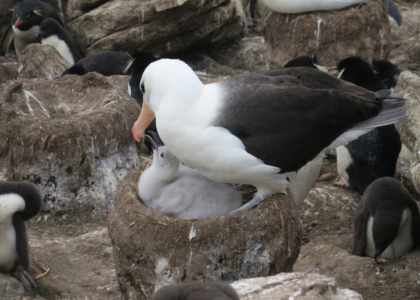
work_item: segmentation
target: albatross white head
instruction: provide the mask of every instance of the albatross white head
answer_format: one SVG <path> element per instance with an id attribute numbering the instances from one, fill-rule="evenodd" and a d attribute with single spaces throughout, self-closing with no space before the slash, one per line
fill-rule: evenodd
<path id="1" fill-rule="evenodd" d="M 143 94 L 143 106 L 139 117 L 132 129 L 132 133 L 135 140 L 139 141 L 148 126 L 153 120 L 158 111 L 164 107 L 166 109 L 183 109 L 178 106 L 190 106 L 198 97 L 202 93 L 203 85 L 192 69 L 185 63 L 179 60 L 167 59 L 162 59 L 149 65 L 145 71 L 140 82 L 140 89 Z"/>

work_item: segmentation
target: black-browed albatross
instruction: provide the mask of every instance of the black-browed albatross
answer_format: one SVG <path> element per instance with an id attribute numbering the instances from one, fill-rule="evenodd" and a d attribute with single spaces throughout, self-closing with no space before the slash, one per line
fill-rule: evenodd
<path id="1" fill-rule="evenodd" d="M 285 193 L 290 181 L 296 178 L 296 172 L 308 162 L 329 149 L 344 145 L 376 127 L 394 123 L 404 117 L 406 112 L 406 104 L 404 99 L 387 91 L 375 93 L 346 82 L 320 71 L 309 68 L 294 68 L 245 74 L 204 86 L 192 69 L 180 60 L 162 59 L 149 65 L 143 75 L 140 85 L 145 100 L 139 117 L 132 129 L 133 136 L 137 141 L 142 137 L 146 128 L 156 115 L 156 124 L 161 138 L 170 151 L 183 163 L 198 170 L 212 180 L 231 183 L 250 184 L 258 188 L 252 200 L 238 210 L 244 210 L 253 207 L 266 197 L 274 193 Z"/>

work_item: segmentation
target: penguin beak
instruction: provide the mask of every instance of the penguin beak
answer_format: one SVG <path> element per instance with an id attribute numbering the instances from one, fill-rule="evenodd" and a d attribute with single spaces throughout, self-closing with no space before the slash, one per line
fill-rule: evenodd
<path id="1" fill-rule="evenodd" d="M 15 28 L 17 28 L 21 22 L 21 20 L 19 17 L 15 23 Z"/>
<path id="2" fill-rule="evenodd" d="M 144 133 L 147 128 L 153 120 L 155 117 L 154 115 L 150 110 L 148 105 L 144 100 L 143 103 L 142 109 L 140 115 L 138 119 L 133 126 L 132 131 L 133 138 L 137 141 L 141 141 L 140 140 Z"/>
<path id="3" fill-rule="evenodd" d="M 337 66 L 331 66 L 333 67 L 328 67 L 327 69 L 329 74 L 334 75 L 338 73 L 337 68 Z"/>
<path id="4" fill-rule="evenodd" d="M 329 68 L 316 64 L 313 65 L 319 70 L 323 72 L 329 73 L 327 72 L 329 72 Z"/>

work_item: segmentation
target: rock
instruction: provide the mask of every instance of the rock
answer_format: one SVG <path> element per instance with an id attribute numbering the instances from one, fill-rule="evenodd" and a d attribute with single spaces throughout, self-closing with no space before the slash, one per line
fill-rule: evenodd
<path id="1" fill-rule="evenodd" d="M 76 18 L 69 23 L 67 28 L 74 38 L 80 49 L 86 55 L 105 50 L 126 51 L 131 53 L 135 51 L 149 51 L 159 55 L 165 55 L 208 45 L 216 47 L 225 43 L 236 37 L 243 35 L 246 27 L 244 14 L 238 1 L 222 0 L 212 1 L 208 0 L 158 1 L 151 1 L 125 0 L 123 6 L 120 0 L 110 1 L 70 1 L 68 7 L 68 14 Z M 79 16 L 81 10 L 86 13 Z"/>
<path id="2" fill-rule="evenodd" d="M 268 57 L 274 69 L 281 67 L 290 60 L 299 56 L 314 53 L 317 49 L 322 55 L 322 63 L 326 65 L 334 65 L 347 56 L 359 55 L 364 58 L 369 59 L 387 58 L 392 48 L 390 28 L 386 7 L 379 1 L 372 1 L 358 9 L 354 7 L 340 11 L 317 12 L 302 14 L 282 14 L 266 10 L 265 35 L 268 52 Z"/>
<path id="3" fill-rule="evenodd" d="M 0 273 L 0 299 L 18 299 L 19 297 L 27 295 L 27 294 L 23 285 L 20 281 L 13 277 L 12 276 Z"/>
<path id="4" fill-rule="evenodd" d="M 401 139 L 405 146 L 413 153 L 416 160 L 420 160 L 420 122 L 419 118 L 420 112 L 420 96 L 419 92 L 420 86 L 420 77 L 408 71 L 406 71 L 401 73 L 399 80 L 395 88 L 395 92 L 402 95 L 408 99 L 407 104 L 408 105 L 407 116 L 395 125 L 401 136 Z M 420 193 L 420 168 L 418 162 L 414 162 L 410 167 L 411 181 L 418 193 Z M 410 187 L 406 185 L 411 193 Z"/>
<path id="5" fill-rule="evenodd" d="M 67 15 L 69 16 L 70 20 L 72 20 L 76 18 L 105 3 L 111 1 L 109 0 L 68 0 L 67 9 Z"/>
<path id="6" fill-rule="evenodd" d="M 266 47 L 264 37 L 260 36 L 256 36 L 252 37 L 246 37 L 240 40 L 235 40 L 225 45 L 219 50 L 215 50 L 210 53 L 211 57 L 221 65 L 226 65 L 232 68 L 246 70 L 251 72 L 264 70 L 268 70 L 267 62 Z"/>
<path id="7" fill-rule="evenodd" d="M 329 277 L 313 273 L 282 273 L 275 276 L 260 278 L 245 279 L 234 282 L 231 286 L 236 290 L 239 296 L 240 300 L 273 300 L 306 299 L 310 300 L 317 299 L 326 299 L 330 300 L 337 299 L 348 299 L 361 300 L 363 299 L 361 295 L 351 290 L 338 288 L 334 279 Z"/>
<path id="8" fill-rule="evenodd" d="M 417 30 L 420 26 L 420 20 L 418 17 L 420 13 L 420 9 L 415 7 L 408 10 L 402 11 L 403 19 L 403 23 L 400 28 L 395 22 L 391 22 L 391 28 L 393 45 L 394 47 L 390 55 L 390 60 L 394 63 L 405 69 L 411 69 L 417 72 L 420 70 L 420 45 L 419 38 L 420 32 Z"/>
<path id="9" fill-rule="evenodd" d="M 84 76 L 69 75 L 57 80 L 30 79 L 19 79 L 0 86 L 0 180 L 27 180 L 36 184 L 43 195 L 44 210 L 56 212 L 82 209 L 104 216 L 115 193 L 118 182 L 134 167 L 139 164 L 137 149 L 131 134 L 131 127 L 139 115 L 139 107 L 135 100 L 127 94 L 128 76 L 105 77 L 96 73 L 90 73 Z"/>
<path id="10" fill-rule="evenodd" d="M 124 299 L 149 299 L 153 291 L 164 285 L 193 281 L 220 281 L 231 282 L 238 279 L 272 275 L 282 272 L 291 271 L 294 263 L 298 256 L 302 236 L 300 218 L 293 197 L 282 194 L 278 194 L 265 200 L 255 209 L 226 216 L 198 219 L 172 219 L 143 206 L 137 192 L 137 184 L 141 171 L 135 168 L 119 185 L 117 193 L 108 215 L 108 229 L 112 241 L 118 280 Z"/>
<path id="11" fill-rule="evenodd" d="M 49 45 L 35 44 L 28 44 L 25 48 L 19 62 L 18 73 L 18 79 L 29 79 L 38 78 L 51 79 L 59 77 L 66 69 L 72 66 L 65 58 L 63 58 L 55 48 Z"/>
<path id="12" fill-rule="evenodd" d="M 16 79 L 18 75 L 17 68 L 17 63 L 15 62 L 8 62 L 10 63 L 6 63 L 0 64 L 0 84 L 2 84 L 8 81 L 8 80 L 12 80 Z"/>

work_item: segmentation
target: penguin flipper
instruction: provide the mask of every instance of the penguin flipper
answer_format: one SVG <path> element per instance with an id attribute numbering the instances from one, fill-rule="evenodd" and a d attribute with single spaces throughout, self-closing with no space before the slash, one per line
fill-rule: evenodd
<path id="1" fill-rule="evenodd" d="M 15 229 L 16 237 L 16 250 L 18 257 L 20 265 L 26 270 L 29 266 L 29 257 L 28 244 L 26 232 L 26 228 L 24 223 L 23 218 L 20 214 L 16 213 L 15 213 L 12 218 L 13 225 Z"/>
<path id="2" fill-rule="evenodd" d="M 400 28 L 403 18 L 401 12 L 399 8 L 393 1 L 389 0 L 382 0 L 383 3 L 387 6 L 388 10 L 388 15 L 394 19 Z"/>
<path id="3" fill-rule="evenodd" d="M 356 211 L 356 214 L 354 222 L 354 237 L 352 253 L 353 255 L 362 256 L 364 255 L 364 251 L 366 246 L 367 232 L 367 227 L 368 219 L 365 214 L 364 211 L 364 203 L 361 202 L 358 207 Z"/>
<path id="4" fill-rule="evenodd" d="M 5 56 L 13 39 L 14 35 L 12 25 L 12 23 L 10 23 L 2 38 L 1 44 L 0 47 L 0 56 Z"/>

